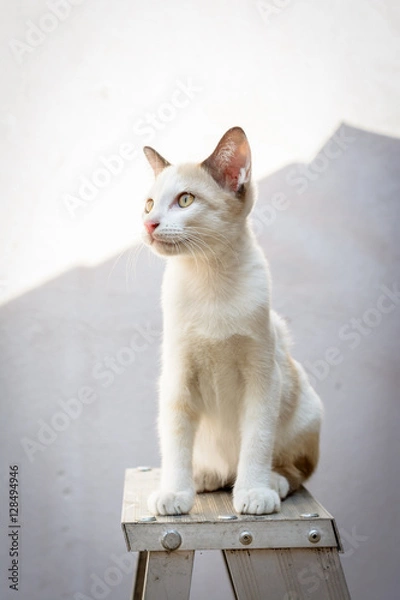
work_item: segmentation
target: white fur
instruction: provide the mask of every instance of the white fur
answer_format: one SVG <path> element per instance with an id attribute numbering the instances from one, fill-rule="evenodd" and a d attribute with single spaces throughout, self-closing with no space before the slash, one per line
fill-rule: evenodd
<path id="1" fill-rule="evenodd" d="M 167 166 L 158 176 L 149 196 L 154 200 L 154 209 L 143 218 L 159 224 L 153 235 L 145 233 L 143 238 L 157 253 L 168 257 L 162 289 L 164 332 L 160 386 L 159 425 L 162 460 L 161 487 L 149 497 L 149 510 L 155 514 L 187 513 L 192 507 L 196 491 L 213 490 L 225 485 L 234 485 L 233 494 L 234 508 L 239 513 L 262 514 L 279 510 L 281 501 L 289 492 L 290 477 L 284 475 L 298 462 L 309 456 L 313 468 L 318 457 L 318 436 L 322 412 L 320 400 L 311 387 L 301 366 L 289 356 L 289 340 L 285 323 L 270 307 L 270 281 L 267 263 L 249 228 L 247 217 L 253 204 L 255 189 L 250 185 L 241 199 L 219 186 L 200 165 Z M 181 210 L 175 200 L 184 190 L 196 196 L 193 204 Z M 303 481 L 300 477 L 290 486 L 294 489 Z M 272 471 L 273 462 L 282 467 Z"/>

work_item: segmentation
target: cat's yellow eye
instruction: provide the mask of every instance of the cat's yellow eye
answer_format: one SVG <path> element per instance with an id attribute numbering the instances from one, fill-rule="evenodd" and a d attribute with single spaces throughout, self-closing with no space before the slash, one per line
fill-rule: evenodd
<path id="1" fill-rule="evenodd" d="M 154 203 L 153 199 L 148 199 L 145 204 L 145 211 L 146 213 L 150 213 L 154 205 Z"/>
<path id="2" fill-rule="evenodd" d="M 179 196 L 178 200 L 178 204 L 181 208 L 185 208 L 189 206 L 194 202 L 195 197 L 194 195 L 190 193 L 184 192 Z"/>

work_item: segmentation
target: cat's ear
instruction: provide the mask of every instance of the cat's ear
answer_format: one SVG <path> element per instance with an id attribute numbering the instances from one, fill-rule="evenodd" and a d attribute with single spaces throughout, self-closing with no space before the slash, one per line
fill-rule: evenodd
<path id="1" fill-rule="evenodd" d="M 156 177 L 161 171 L 171 164 L 165 159 L 155 150 L 149 146 L 145 146 L 143 149 L 144 153 L 150 164 L 153 170 Z"/>
<path id="2" fill-rule="evenodd" d="M 249 143 L 243 130 L 239 127 L 233 127 L 226 132 L 219 142 L 213 153 L 201 164 L 212 176 L 217 183 L 223 188 L 234 193 L 242 193 L 244 186 L 250 179 L 251 175 L 251 153 Z"/>

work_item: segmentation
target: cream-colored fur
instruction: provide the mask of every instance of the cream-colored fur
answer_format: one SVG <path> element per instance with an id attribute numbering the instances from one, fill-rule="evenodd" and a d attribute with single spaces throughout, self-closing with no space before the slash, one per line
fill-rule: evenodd
<path id="1" fill-rule="evenodd" d="M 249 227 L 248 217 L 254 202 L 255 190 L 250 178 L 251 167 L 250 150 L 245 134 L 240 128 L 233 128 L 226 133 L 211 156 L 200 165 L 190 164 L 172 166 L 153 149 L 145 148 L 146 155 L 157 176 L 149 197 L 155 202 L 149 213 L 144 212 L 144 241 L 157 253 L 167 257 L 162 294 L 164 331 L 159 409 L 159 426 L 162 460 L 161 488 L 149 497 L 149 510 L 156 515 L 187 513 L 192 507 L 196 491 L 211 491 L 227 485 L 232 486 L 234 507 L 238 513 L 263 514 L 279 511 L 281 499 L 294 490 L 311 474 L 317 463 L 322 406 L 301 365 L 291 357 L 287 328 L 284 322 L 270 307 L 270 280 L 267 262 Z M 182 192 L 191 193 L 195 198 L 189 206 L 181 208 L 177 201 Z"/>

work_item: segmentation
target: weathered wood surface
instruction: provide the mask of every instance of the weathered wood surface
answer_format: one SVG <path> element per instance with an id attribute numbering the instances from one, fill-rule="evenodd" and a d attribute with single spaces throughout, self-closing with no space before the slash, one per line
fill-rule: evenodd
<path id="1" fill-rule="evenodd" d="M 176 530 L 183 540 L 178 550 L 247 549 L 290 548 L 341 548 L 334 519 L 313 497 L 306 489 L 302 488 L 282 502 L 281 512 L 264 516 L 236 515 L 236 519 L 229 521 L 220 520 L 220 516 L 235 515 L 230 491 L 198 494 L 193 508 L 189 515 L 158 517 L 153 522 L 143 522 L 142 519 L 148 517 L 147 500 L 150 493 L 159 486 L 160 469 L 145 471 L 139 469 L 126 470 L 122 517 L 122 526 L 129 551 L 163 551 L 162 538 L 170 530 Z M 247 531 L 252 538 L 249 544 L 243 544 L 243 536 Z M 317 531 L 317 541 L 310 535 L 313 530 Z M 318 514 L 318 517 L 304 516 Z"/>

